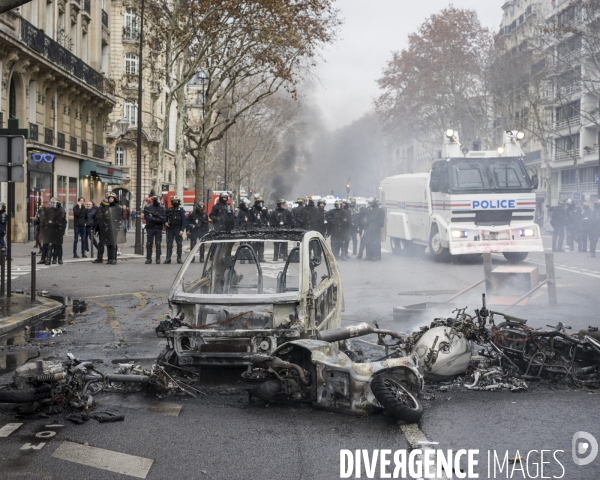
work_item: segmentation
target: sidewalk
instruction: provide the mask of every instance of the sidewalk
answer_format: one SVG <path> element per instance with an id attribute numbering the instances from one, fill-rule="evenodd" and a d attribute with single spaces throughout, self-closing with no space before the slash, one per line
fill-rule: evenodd
<path id="1" fill-rule="evenodd" d="M 40 258 L 39 251 L 35 246 L 35 241 L 23 243 L 12 243 L 12 259 L 13 275 L 23 274 L 18 272 L 24 272 L 23 267 L 25 267 L 26 273 L 30 273 L 31 255 L 32 250 L 36 252 L 36 263 Z M 89 258 L 82 258 L 77 259 L 73 258 L 73 240 L 74 238 L 72 230 L 65 235 L 63 243 L 63 263 L 92 262 L 96 257 L 97 251 L 94 247 L 94 257 L 89 256 L 91 252 L 87 254 Z M 117 259 L 126 258 L 143 258 L 134 254 L 135 240 L 135 230 L 129 230 L 126 235 L 126 243 L 120 245 L 121 253 Z M 81 245 L 78 240 L 77 250 L 77 254 L 81 257 Z M 45 267 L 42 265 L 38 265 L 38 269 Z M 15 272 L 15 268 L 21 269 Z M 104 256 L 106 260 L 106 251 Z"/>

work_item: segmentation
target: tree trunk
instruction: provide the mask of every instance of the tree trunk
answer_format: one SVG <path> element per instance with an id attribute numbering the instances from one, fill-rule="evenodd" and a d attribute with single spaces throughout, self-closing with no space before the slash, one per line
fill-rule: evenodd
<path id="1" fill-rule="evenodd" d="M 177 196 L 183 200 L 183 196 L 185 176 L 185 164 L 184 141 L 185 106 L 185 93 L 184 89 L 180 89 L 175 93 L 177 110 L 176 123 L 176 130 L 175 167 L 175 191 Z M 186 56 L 184 56 L 183 62 L 186 62 Z"/>
<path id="2" fill-rule="evenodd" d="M 195 161 L 196 166 L 195 175 L 195 203 L 201 202 L 205 202 L 204 181 L 204 176 L 205 164 L 207 151 L 207 147 L 208 146 L 204 145 L 196 150 Z"/>

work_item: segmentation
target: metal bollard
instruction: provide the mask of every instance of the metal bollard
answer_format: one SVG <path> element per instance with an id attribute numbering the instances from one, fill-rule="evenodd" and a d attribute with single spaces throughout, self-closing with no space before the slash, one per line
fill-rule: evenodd
<path id="1" fill-rule="evenodd" d="M 36 251 L 32 251 L 31 254 L 31 302 L 35 302 L 36 298 L 36 270 L 37 266 L 36 257 Z"/>
<path id="2" fill-rule="evenodd" d="M 5 269 L 6 252 L 4 248 L 0 250 L 0 278 L 1 276 L 0 285 L 0 297 L 4 297 L 5 293 L 5 287 L 6 267 Z"/>

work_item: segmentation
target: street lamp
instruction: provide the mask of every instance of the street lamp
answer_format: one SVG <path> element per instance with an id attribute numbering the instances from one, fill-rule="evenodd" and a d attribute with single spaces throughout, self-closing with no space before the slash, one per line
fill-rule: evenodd
<path id="1" fill-rule="evenodd" d="M 125 119 L 121 119 L 115 122 L 119 135 L 119 137 L 123 138 L 126 134 L 128 130 L 129 126 L 129 121 Z"/>
<path id="2" fill-rule="evenodd" d="M 142 0 L 141 4 L 140 27 L 138 65 L 138 88 L 137 111 L 137 138 L 136 181 L 136 222 L 135 243 L 134 254 L 143 255 L 141 224 L 142 198 L 142 188 L 141 184 L 142 178 L 141 174 L 142 164 L 142 115 L 143 101 L 142 97 L 143 87 L 143 78 L 142 74 L 143 68 L 142 56 L 143 52 L 144 34 L 144 17 L 145 1 Z"/>

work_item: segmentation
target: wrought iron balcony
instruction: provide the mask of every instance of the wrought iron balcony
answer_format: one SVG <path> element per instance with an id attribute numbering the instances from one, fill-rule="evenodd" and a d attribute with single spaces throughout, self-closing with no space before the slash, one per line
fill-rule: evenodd
<path id="1" fill-rule="evenodd" d="M 29 126 L 29 134 L 30 140 L 34 141 L 38 141 L 38 125 L 33 123 L 30 123 Z"/>
<path id="2" fill-rule="evenodd" d="M 103 145 L 93 144 L 93 157 L 100 159 L 104 159 L 104 156 L 105 150 Z"/>
<path id="3" fill-rule="evenodd" d="M 21 17 L 21 38 L 22 42 L 32 49 L 36 51 L 50 61 L 67 71 L 67 73 L 73 75 L 82 80 L 89 85 L 103 92 L 104 76 L 92 68 L 68 50 L 52 39 Z"/>
<path id="4" fill-rule="evenodd" d="M 109 21 L 108 13 L 104 10 L 102 10 L 102 24 L 106 27 L 108 27 L 108 19 Z"/>
<path id="5" fill-rule="evenodd" d="M 44 143 L 49 145 L 53 145 L 54 143 L 54 131 L 53 129 L 45 128 L 44 131 Z"/>
<path id="6" fill-rule="evenodd" d="M 65 134 L 63 133 L 58 133 L 57 136 L 57 146 L 60 148 L 64 149 L 65 147 Z"/>
<path id="7" fill-rule="evenodd" d="M 87 141 L 83 140 L 81 142 L 81 152 L 83 155 L 87 155 L 88 153 L 88 146 Z"/>
<path id="8" fill-rule="evenodd" d="M 77 152 L 77 138 L 73 136 L 71 136 L 70 139 L 70 150 L 73 152 Z"/>

